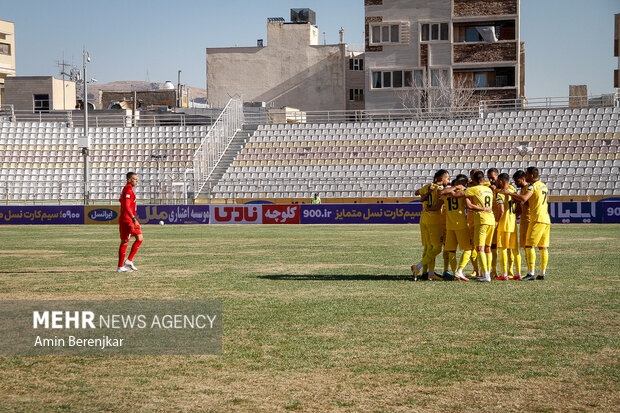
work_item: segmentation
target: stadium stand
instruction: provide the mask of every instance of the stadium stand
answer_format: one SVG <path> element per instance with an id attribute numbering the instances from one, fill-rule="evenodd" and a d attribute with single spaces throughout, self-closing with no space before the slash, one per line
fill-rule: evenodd
<path id="1" fill-rule="evenodd" d="M 123 182 L 126 171 L 135 170 L 140 174 L 141 184 L 136 190 L 142 198 L 165 198 L 180 195 L 173 193 L 172 182 L 182 182 L 185 169 L 190 168 L 193 154 L 207 130 L 207 126 L 160 126 L 156 127 L 104 127 L 90 128 L 91 146 L 89 158 L 91 200 L 117 200 L 119 187 Z M 1 122 L 0 127 L 0 152 L 2 156 L 0 174 L 0 198 L 12 201 L 83 200 L 83 158 L 77 143 L 77 136 L 83 133 L 83 128 L 71 128 L 60 122 Z M 165 158 L 153 158 L 152 155 L 165 155 Z"/>
<path id="2" fill-rule="evenodd" d="M 557 196 L 599 195 L 604 196 L 620 194 L 619 166 L 620 108 L 601 108 L 536 110 L 488 113 L 485 118 L 420 121 L 404 121 L 321 124 L 294 124 L 260 125 L 226 171 L 213 190 L 214 198 L 303 198 L 317 190 L 327 197 L 408 197 L 438 169 L 445 168 L 454 173 L 467 172 L 473 167 L 484 169 L 493 166 L 510 173 L 533 163 L 544 170 L 548 184 Z M 521 156 L 517 146 L 533 148 L 529 154 Z"/>
<path id="3" fill-rule="evenodd" d="M 510 173 L 533 163 L 541 169 L 554 196 L 608 196 L 620 194 L 620 156 L 618 149 L 620 138 L 620 108 L 615 107 L 572 109 L 549 109 L 491 112 L 482 117 L 465 119 L 331 123 L 261 124 L 240 141 L 226 161 L 212 180 L 210 193 L 200 195 L 222 200 L 269 198 L 307 198 L 311 192 L 319 191 L 324 198 L 379 198 L 410 197 L 437 169 L 446 168 L 452 173 L 467 172 L 473 167 L 484 169 L 493 166 Z M 208 126 L 145 126 L 141 127 L 91 127 L 90 178 L 91 199 L 108 203 L 115 201 L 125 173 L 129 170 L 139 172 L 141 183 L 137 189 L 139 199 L 183 199 L 183 190 L 191 187 L 193 159 L 197 148 L 207 135 Z M 83 199 L 83 162 L 77 139 L 84 129 L 68 127 L 64 122 L 0 122 L 0 198 L 9 202 L 68 202 Z M 517 147 L 532 149 L 529 153 L 520 152 Z"/>

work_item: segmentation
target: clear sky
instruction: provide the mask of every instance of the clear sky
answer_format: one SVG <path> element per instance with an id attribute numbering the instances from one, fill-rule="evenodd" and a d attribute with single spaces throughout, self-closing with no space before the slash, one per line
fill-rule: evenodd
<path id="1" fill-rule="evenodd" d="M 64 59 L 81 68 L 83 45 L 90 53 L 89 75 L 104 83 L 119 80 L 177 81 L 177 70 L 182 70 L 182 83 L 205 88 L 205 48 L 210 47 L 253 46 L 258 38 L 266 38 L 266 18 L 283 17 L 288 20 L 290 7 L 308 7 L 315 10 L 322 40 L 325 31 L 327 43 L 338 43 L 338 29 L 344 26 L 346 43 L 361 45 L 363 41 L 364 1 L 360 0 L 305 0 L 292 2 L 283 0 L 230 0 L 226 1 L 202 0 L 163 1 L 159 0 L 19 0 L 5 1 L 0 10 L 0 19 L 14 21 L 16 30 L 16 62 L 18 75 L 58 75 L 57 61 Z M 527 97 L 568 96 L 568 84 L 588 84 L 590 94 L 613 93 L 613 70 L 618 66 L 613 54 L 613 13 L 620 13 L 620 0 L 521 0 L 521 40 L 526 43 L 526 93 Z"/>

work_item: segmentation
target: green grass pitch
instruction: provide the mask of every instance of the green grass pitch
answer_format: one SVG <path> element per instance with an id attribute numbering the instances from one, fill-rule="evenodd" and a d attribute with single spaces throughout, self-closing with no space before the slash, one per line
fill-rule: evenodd
<path id="1" fill-rule="evenodd" d="M 352 412 L 437 411 L 615 411 L 620 404 L 619 225 L 552 225 L 548 279 L 543 282 L 412 282 L 408 267 L 421 256 L 418 225 L 383 225 L 295 226 L 146 226 L 145 241 L 136 258 L 138 273 L 116 274 L 118 228 L 102 226 L 0 226 L 0 299 L 57 299 L 220 299 L 223 303 L 223 356 L 79 356 L 0 357 L 0 411 L 348 411 Z"/>

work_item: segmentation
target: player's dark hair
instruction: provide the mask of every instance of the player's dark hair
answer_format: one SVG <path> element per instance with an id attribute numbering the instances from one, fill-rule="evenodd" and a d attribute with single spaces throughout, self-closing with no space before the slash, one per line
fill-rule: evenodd
<path id="1" fill-rule="evenodd" d="M 498 176 L 498 180 L 502 180 L 504 182 L 509 183 L 510 179 L 509 175 L 507 173 L 503 173 Z"/>
<path id="2" fill-rule="evenodd" d="M 469 175 L 470 177 L 473 176 L 474 173 L 478 171 L 479 170 L 475 168 L 471 170 L 470 169 Z"/>
<path id="3" fill-rule="evenodd" d="M 495 173 L 499 174 L 499 170 L 496 168 L 489 168 L 487 171 L 487 175 L 491 173 Z"/>
<path id="4" fill-rule="evenodd" d="M 134 172 L 128 172 L 126 175 L 126 179 L 130 179 L 133 175 L 138 175 Z"/>
<path id="5" fill-rule="evenodd" d="M 522 170 L 517 170 L 513 175 L 513 180 L 522 179 L 525 177 L 525 172 Z"/>
<path id="6" fill-rule="evenodd" d="M 444 169 L 440 169 L 435 173 L 434 178 L 435 181 L 440 178 L 450 173 L 448 171 Z"/>
<path id="7" fill-rule="evenodd" d="M 536 167 L 532 166 L 527 168 L 527 173 L 531 174 L 534 179 L 538 179 L 539 175 L 539 169 Z"/>
<path id="8" fill-rule="evenodd" d="M 456 185 L 461 185 L 466 186 L 468 182 L 468 178 L 466 175 L 462 174 L 458 174 L 455 179 L 454 181 Z"/>
<path id="9" fill-rule="evenodd" d="M 473 174 L 472 178 L 473 182 L 479 184 L 484 181 L 484 172 L 482 171 L 477 171 Z"/>

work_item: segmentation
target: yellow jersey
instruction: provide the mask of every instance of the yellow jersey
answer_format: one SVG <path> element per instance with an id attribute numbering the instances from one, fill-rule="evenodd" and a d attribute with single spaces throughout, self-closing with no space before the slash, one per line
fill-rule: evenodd
<path id="1" fill-rule="evenodd" d="M 420 224 L 425 223 L 428 216 L 428 215 L 426 202 L 422 202 L 423 208 L 420 219 Z M 430 187 L 433 184 L 428 184 L 419 189 L 419 192 L 420 196 L 424 196 L 428 192 Z"/>
<path id="2" fill-rule="evenodd" d="M 430 184 L 428 189 L 429 193 L 427 197 L 425 202 L 427 210 L 427 216 L 425 222 L 430 225 L 442 225 L 442 213 L 441 209 L 434 211 L 428 211 L 428 208 L 434 207 L 439 203 L 439 198 L 438 192 L 444 188 L 443 186 L 434 183 Z"/>
<path id="3" fill-rule="evenodd" d="M 529 202 L 524 202 L 526 203 L 522 203 L 520 219 L 520 225 L 524 225 L 526 228 L 529 223 L 530 218 L 529 213 Z M 521 187 L 520 191 L 520 195 L 525 195 L 528 191 L 528 185 Z"/>
<path id="4" fill-rule="evenodd" d="M 442 198 L 444 202 L 444 209 L 446 217 L 446 230 L 460 230 L 469 228 L 465 213 L 466 207 L 465 198 L 456 198 L 445 194 Z"/>
<path id="5" fill-rule="evenodd" d="M 493 204 L 493 191 L 488 187 L 484 185 L 480 185 L 468 188 L 464 192 L 474 205 L 482 207 L 487 207 L 491 208 Z M 492 212 L 474 211 L 474 225 L 495 225 L 495 220 Z"/>
<path id="6" fill-rule="evenodd" d="M 516 232 L 516 213 L 517 201 L 515 201 L 508 195 L 498 193 L 496 199 L 496 203 L 499 205 L 504 205 L 504 213 L 500 219 L 497 228 L 498 232 Z M 515 188 L 509 184 L 508 189 L 512 193 L 516 192 Z"/>
<path id="7" fill-rule="evenodd" d="M 540 181 L 536 181 L 527 187 L 527 192 L 531 192 L 532 196 L 528 199 L 529 207 L 530 222 L 534 222 L 547 224 L 551 224 L 548 209 L 548 202 L 549 192 L 545 184 Z"/>

